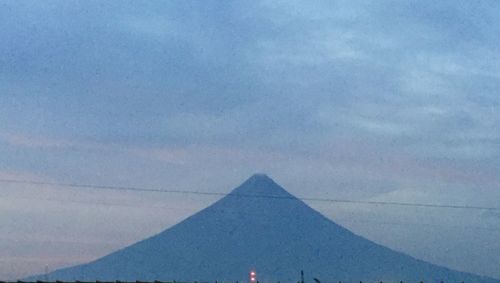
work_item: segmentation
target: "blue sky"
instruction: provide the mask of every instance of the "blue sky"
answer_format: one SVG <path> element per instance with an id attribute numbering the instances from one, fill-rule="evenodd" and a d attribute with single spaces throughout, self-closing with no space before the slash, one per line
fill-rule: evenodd
<path id="1" fill-rule="evenodd" d="M 247 2 L 183 1 L 155 2 L 105 1 L 1 1 L 0 12 L 0 177 L 4 178 L 226 192 L 255 172 L 265 172 L 297 196 L 497 206 L 500 198 L 500 49 L 500 4 L 496 1 L 255 1 Z M 52 187 L 1 185 L 5 198 L 0 199 L 0 248 L 8 252 L 0 254 L 0 278 L 12 279 L 49 268 L 87 261 L 167 227 L 214 201 L 214 198 L 71 190 Z M 359 234 L 412 255 L 453 268 L 499 277 L 500 247 L 500 214 L 492 212 L 427 209 L 407 209 L 353 205 L 308 203 L 315 208 Z"/>

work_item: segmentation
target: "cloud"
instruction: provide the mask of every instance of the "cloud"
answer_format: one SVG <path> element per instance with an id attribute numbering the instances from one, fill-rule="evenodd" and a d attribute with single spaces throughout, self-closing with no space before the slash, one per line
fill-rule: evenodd
<path id="1" fill-rule="evenodd" d="M 19 134 L 6 133 L 0 135 L 0 139 L 9 144 L 16 147 L 39 148 L 66 148 L 74 146 L 72 143 L 66 141 L 46 138 L 42 137 L 36 137 Z"/>
<path id="2" fill-rule="evenodd" d="M 495 219 L 496 218 L 500 218 L 500 212 L 496 211 L 488 210 L 490 211 L 485 211 L 482 215 L 482 217 L 487 218 L 491 218 Z"/>
<path id="3" fill-rule="evenodd" d="M 53 1 L 50 5 L 10 2 L 0 4 L 1 31 L 0 63 L 0 167 L 23 179 L 45 178 L 57 181 L 215 191 L 228 190 L 252 173 L 266 171 L 296 195 L 353 199 L 379 198 L 411 201 L 488 203 L 498 198 L 500 99 L 498 95 L 500 70 L 499 39 L 498 2 L 447 1 L 434 2 L 424 1 L 380 1 L 362 4 L 349 1 L 261 1 L 245 3 L 191 2 L 182 1 L 154 2 L 138 5 L 133 2 L 83 2 L 76 5 Z M 433 232 L 442 223 L 436 215 L 429 216 L 425 232 L 420 227 L 367 224 L 375 214 L 387 222 L 422 222 L 421 211 L 408 210 L 399 218 L 368 208 L 346 207 L 324 210 L 361 224 L 350 226 L 387 244 L 418 254 L 417 246 L 430 247 L 419 254 L 470 271 L 499 276 L 494 263 L 498 256 L 480 247 L 495 243 L 486 233 L 470 231 L 468 238 L 481 255 L 458 263 L 453 258 L 466 259 L 471 253 L 457 237 L 450 242 Z M 39 190 L 48 195 L 31 195 L 32 189 L 6 188 L 16 203 L 26 206 L 26 215 L 9 208 L 9 213 L 22 224 L 5 227 L 11 235 L 21 234 L 25 227 L 46 225 L 57 231 L 60 216 L 52 210 L 55 202 L 67 201 L 59 213 L 72 216 L 71 221 L 86 223 L 88 230 L 108 229 L 93 221 L 89 206 L 112 220 L 131 223 L 149 215 L 146 208 L 133 209 L 138 217 L 124 218 L 127 204 L 161 205 L 154 199 L 132 196 L 72 194 L 47 187 Z M 439 258 L 424 235 L 430 231 L 441 246 L 465 252 Z M 153 217 L 148 227 L 169 225 L 189 212 L 164 210 L 170 222 Z M 96 256 L 108 246 L 105 240 L 87 255 Z M 207 199 L 195 204 L 171 199 L 197 208 L 208 204 Z M 43 206 L 31 207 L 36 197 L 44 197 Z M 73 246 L 68 262 L 82 252 Z M 462 224 L 469 225 L 478 219 L 465 217 Z M 81 241 L 95 243 L 88 234 Z M 21 258 L 13 251 L 11 263 Z M 455 221 L 453 214 L 445 213 L 446 218 Z M 110 204 L 123 200 L 123 206 Z M 20 246 L 27 248 L 31 238 Z M 71 207 L 83 209 L 76 214 Z M 36 218 L 46 210 L 44 219 Z M 28 222 L 31 216 L 40 222 Z M 61 241 L 76 240 L 68 236 Z"/>

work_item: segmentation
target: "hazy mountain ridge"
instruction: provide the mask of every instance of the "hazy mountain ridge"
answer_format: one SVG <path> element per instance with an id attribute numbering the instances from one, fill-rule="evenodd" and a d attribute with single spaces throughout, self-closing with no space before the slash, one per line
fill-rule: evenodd
<path id="1" fill-rule="evenodd" d="M 216 280 L 223 281 L 247 281 L 247 274 L 251 269 L 255 269 L 261 282 L 273 281 L 296 282 L 300 271 L 304 270 L 309 280 L 315 277 L 325 281 L 396 280 L 412 281 L 479 282 L 500 282 L 493 279 L 455 271 L 433 265 L 389 249 L 356 235 L 320 214 L 287 192 L 268 177 L 260 174 L 253 176 L 221 200 L 172 227 L 156 235 L 87 264 L 58 270 L 48 275 L 51 280 L 163 280 L 200 281 Z M 36 276 L 28 279 L 43 279 L 43 276 Z"/>

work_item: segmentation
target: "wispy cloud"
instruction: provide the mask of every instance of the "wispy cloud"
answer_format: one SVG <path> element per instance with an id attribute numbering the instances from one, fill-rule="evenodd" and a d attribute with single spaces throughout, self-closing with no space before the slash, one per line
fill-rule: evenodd
<path id="1" fill-rule="evenodd" d="M 414 201 L 490 202 L 498 198 L 500 155 L 499 38 L 498 1 L 446 1 L 379 1 L 361 4 L 353 1 L 261 1 L 233 3 L 174 1 L 137 4 L 133 2 L 82 2 L 76 5 L 56 1 L 51 4 L 4 2 L 0 14 L 2 44 L 0 50 L 0 169 L 10 172 L 0 176 L 88 183 L 221 191 L 228 190 L 254 171 L 266 171 L 295 194 L 363 199 L 375 198 Z M 55 193 L 55 188 L 43 188 L 38 193 L 25 189 L 6 188 L 18 206 L 22 203 L 33 218 L 47 209 L 46 217 L 37 223 L 28 221 L 11 207 L 10 214 L 22 220 L 0 226 L 14 236 L 30 225 L 56 227 L 61 217 L 52 213 L 53 202 L 46 200 L 43 207 L 32 208 L 33 198 L 67 199 L 68 203 L 59 213 L 71 216 L 71 207 L 79 205 L 84 212 L 91 201 L 157 204 L 155 199 L 105 195 L 106 201 L 83 193 Z M 464 253 L 433 259 L 475 272 L 499 276 L 498 268 L 490 263 L 499 257 L 495 249 L 482 251 L 481 245 L 495 245 L 485 234 L 470 232 L 469 239 L 483 255 L 472 258 L 458 238 L 453 241 Z M 426 234 L 413 227 L 402 229 L 372 226 L 364 230 L 361 224 L 353 227 L 404 250 L 417 252 L 408 236 L 413 233 L 424 240 Z M 375 212 L 364 214 L 363 209 L 345 206 L 341 212 L 346 220 L 371 221 Z M 130 223 L 150 214 L 139 211 L 136 218 L 126 219 L 121 215 L 123 207 L 113 206 L 108 218 Z M 188 212 L 164 211 L 170 217 L 166 223 L 154 216 L 155 225 L 170 225 Z M 95 215 L 74 215 L 91 230 Z M 418 212 L 409 211 L 396 221 L 419 221 Z M 428 218 L 429 226 L 442 225 L 434 215 Z M 477 219 L 465 217 L 462 224 L 469 225 Z M 449 239 L 432 238 L 446 247 Z M 22 257 L 12 249 L 11 259 Z M 194 206 L 201 207 L 208 204 L 206 199 Z M 65 254 L 71 260 L 79 252 Z M 391 217 L 389 213 L 380 213 L 380 217 Z M 181 199 L 171 200 L 190 205 Z M 454 258 L 465 259 L 460 264 Z"/>
<path id="2" fill-rule="evenodd" d="M 29 136 L 17 133 L 13 134 L 14 133 L 5 133 L 0 135 L 0 140 L 9 144 L 16 147 L 37 148 L 70 148 L 74 146 L 74 143 L 63 140 L 53 139 L 42 137 Z"/>

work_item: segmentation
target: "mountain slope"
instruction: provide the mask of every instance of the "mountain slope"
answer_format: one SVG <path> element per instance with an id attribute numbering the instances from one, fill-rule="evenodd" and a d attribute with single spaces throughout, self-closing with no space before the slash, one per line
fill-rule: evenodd
<path id="1" fill-rule="evenodd" d="M 496 280 L 455 271 L 433 265 L 381 246 L 354 234 L 323 216 L 290 194 L 265 175 L 255 175 L 216 203 L 157 235 L 144 240 L 90 263 L 56 271 L 48 275 L 51 280 L 162 280 L 199 281 L 217 280 L 221 281 L 247 281 L 247 274 L 252 269 L 257 270 L 259 282 L 275 280 L 290 282 L 296 281 L 300 270 L 304 270 L 307 275 L 329 281 L 387 280 L 465 282 L 500 282 Z"/>

